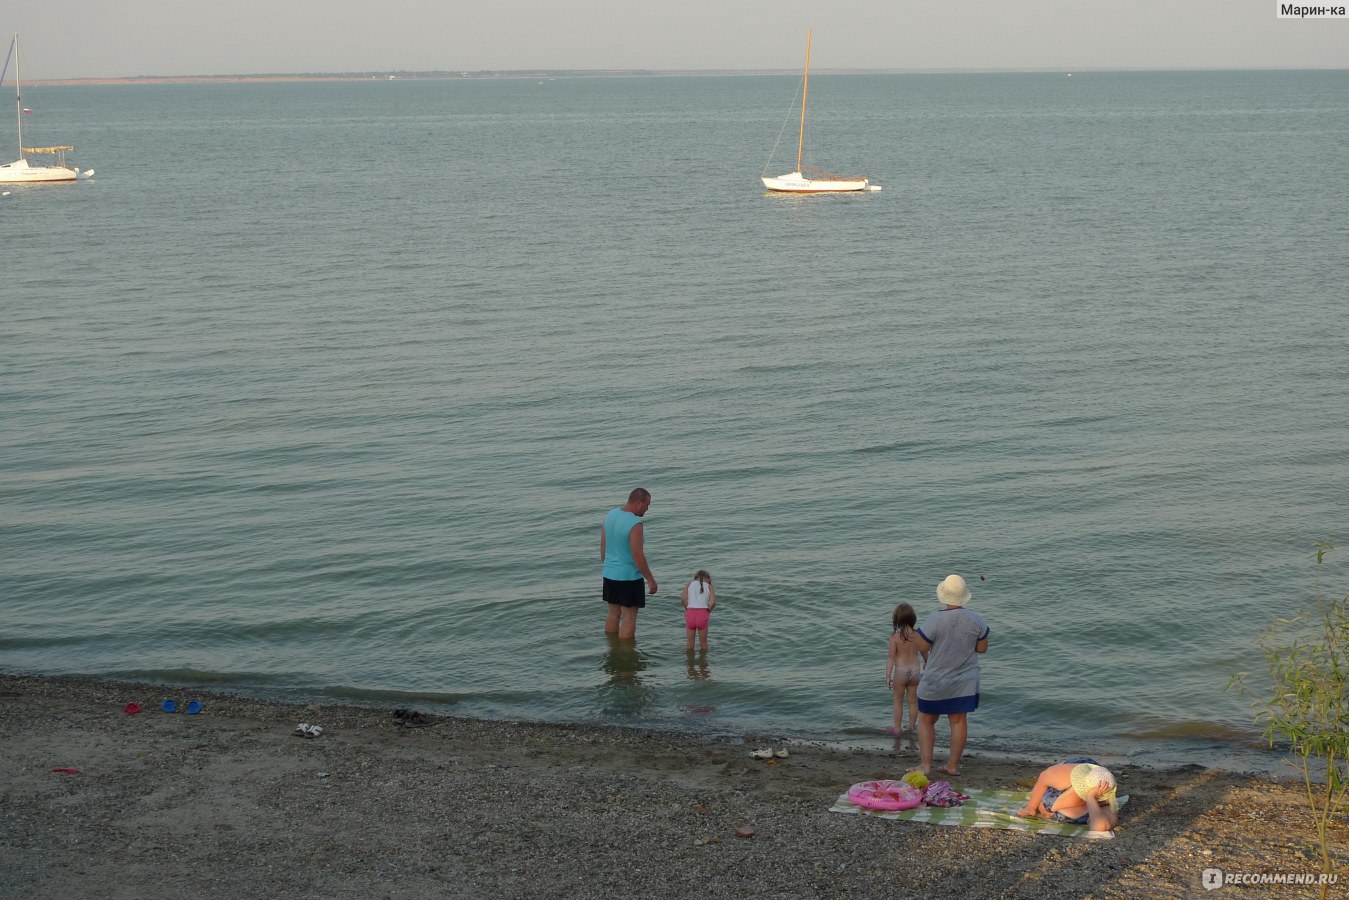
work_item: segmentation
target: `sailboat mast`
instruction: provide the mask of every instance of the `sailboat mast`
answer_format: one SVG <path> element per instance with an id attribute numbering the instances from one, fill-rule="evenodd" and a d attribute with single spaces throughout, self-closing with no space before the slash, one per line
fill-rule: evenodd
<path id="1" fill-rule="evenodd" d="M 13 33 L 12 46 L 14 52 L 16 97 L 16 116 L 18 128 L 18 137 L 19 141 L 18 156 L 19 161 L 24 159 L 22 128 L 22 104 L 20 88 L 19 50 L 17 42 L 17 33 Z"/>
<path id="2" fill-rule="evenodd" d="M 809 67 L 811 40 L 811 29 L 808 29 L 806 55 L 803 82 L 801 117 L 798 142 L 798 153 L 796 171 L 800 173 L 802 164 L 804 136 L 804 128 L 806 113 L 806 105 L 808 90 Z"/>

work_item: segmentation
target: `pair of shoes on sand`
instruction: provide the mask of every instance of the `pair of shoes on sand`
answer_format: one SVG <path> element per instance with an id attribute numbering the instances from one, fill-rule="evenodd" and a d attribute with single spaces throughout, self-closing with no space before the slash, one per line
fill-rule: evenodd
<path id="1" fill-rule="evenodd" d="M 398 723 L 406 727 L 425 727 L 433 724 L 434 720 L 425 714 L 415 710 L 399 708 L 394 710 L 393 714 Z"/>
<path id="2" fill-rule="evenodd" d="M 784 748 L 776 751 L 769 749 L 761 749 L 752 751 L 749 755 L 754 759 L 765 760 L 775 758 L 788 758 L 789 754 L 788 749 Z"/>
<path id="3" fill-rule="evenodd" d="M 323 730 L 322 726 L 316 724 L 300 723 L 293 733 L 297 736 L 307 738 L 317 738 L 322 734 Z"/>

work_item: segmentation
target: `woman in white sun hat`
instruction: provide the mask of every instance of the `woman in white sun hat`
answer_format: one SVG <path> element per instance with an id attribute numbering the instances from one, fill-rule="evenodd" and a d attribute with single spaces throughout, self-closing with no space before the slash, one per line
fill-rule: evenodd
<path id="1" fill-rule="evenodd" d="M 1112 772 L 1086 757 L 1076 757 L 1063 763 L 1049 767 L 1041 772 L 1026 804 L 1016 815 L 1028 818 L 1038 817 L 1078 825 L 1087 825 L 1091 832 L 1111 831 L 1117 826 L 1119 805 L 1116 779 Z"/>
<path id="2" fill-rule="evenodd" d="M 930 775 L 936 735 L 936 722 L 941 715 L 947 715 L 951 735 L 949 760 L 938 770 L 949 776 L 959 776 L 959 765 L 967 737 L 967 715 L 979 706 L 979 655 L 987 652 L 989 629 L 981 615 L 966 608 L 971 596 L 963 577 L 952 573 L 937 586 L 936 594 L 942 608 L 931 614 L 917 630 L 919 648 L 928 650 L 928 663 L 918 687 L 920 771 Z"/>

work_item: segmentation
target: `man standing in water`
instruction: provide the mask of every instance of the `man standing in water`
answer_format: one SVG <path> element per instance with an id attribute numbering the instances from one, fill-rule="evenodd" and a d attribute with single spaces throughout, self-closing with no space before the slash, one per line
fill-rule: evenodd
<path id="1" fill-rule="evenodd" d="M 646 594 L 656 594 L 658 587 L 645 556 L 643 545 L 643 525 L 641 520 L 651 505 L 651 493 L 643 488 L 636 488 L 630 494 L 626 504 L 609 512 L 604 521 L 601 532 L 600 551 L 603 568 L 603 598 L 609 606 L 604 630 L 608 634 L 617 634 L 620 639 L 634 639 L 638 610 L 644 607 Z"/>

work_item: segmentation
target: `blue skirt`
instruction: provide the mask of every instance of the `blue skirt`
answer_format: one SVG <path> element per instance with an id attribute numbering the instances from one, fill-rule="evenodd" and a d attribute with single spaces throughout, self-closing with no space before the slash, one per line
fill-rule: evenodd
<path id="1" fill-rule="evenodd" d="M 967 696 L 937 700 L 926 700 L 918 696 L 918 709 L 920 713 L 935 715 L 956 714 L 967 713 L 975 711 L 979 704 L 979 693 Z"/>

